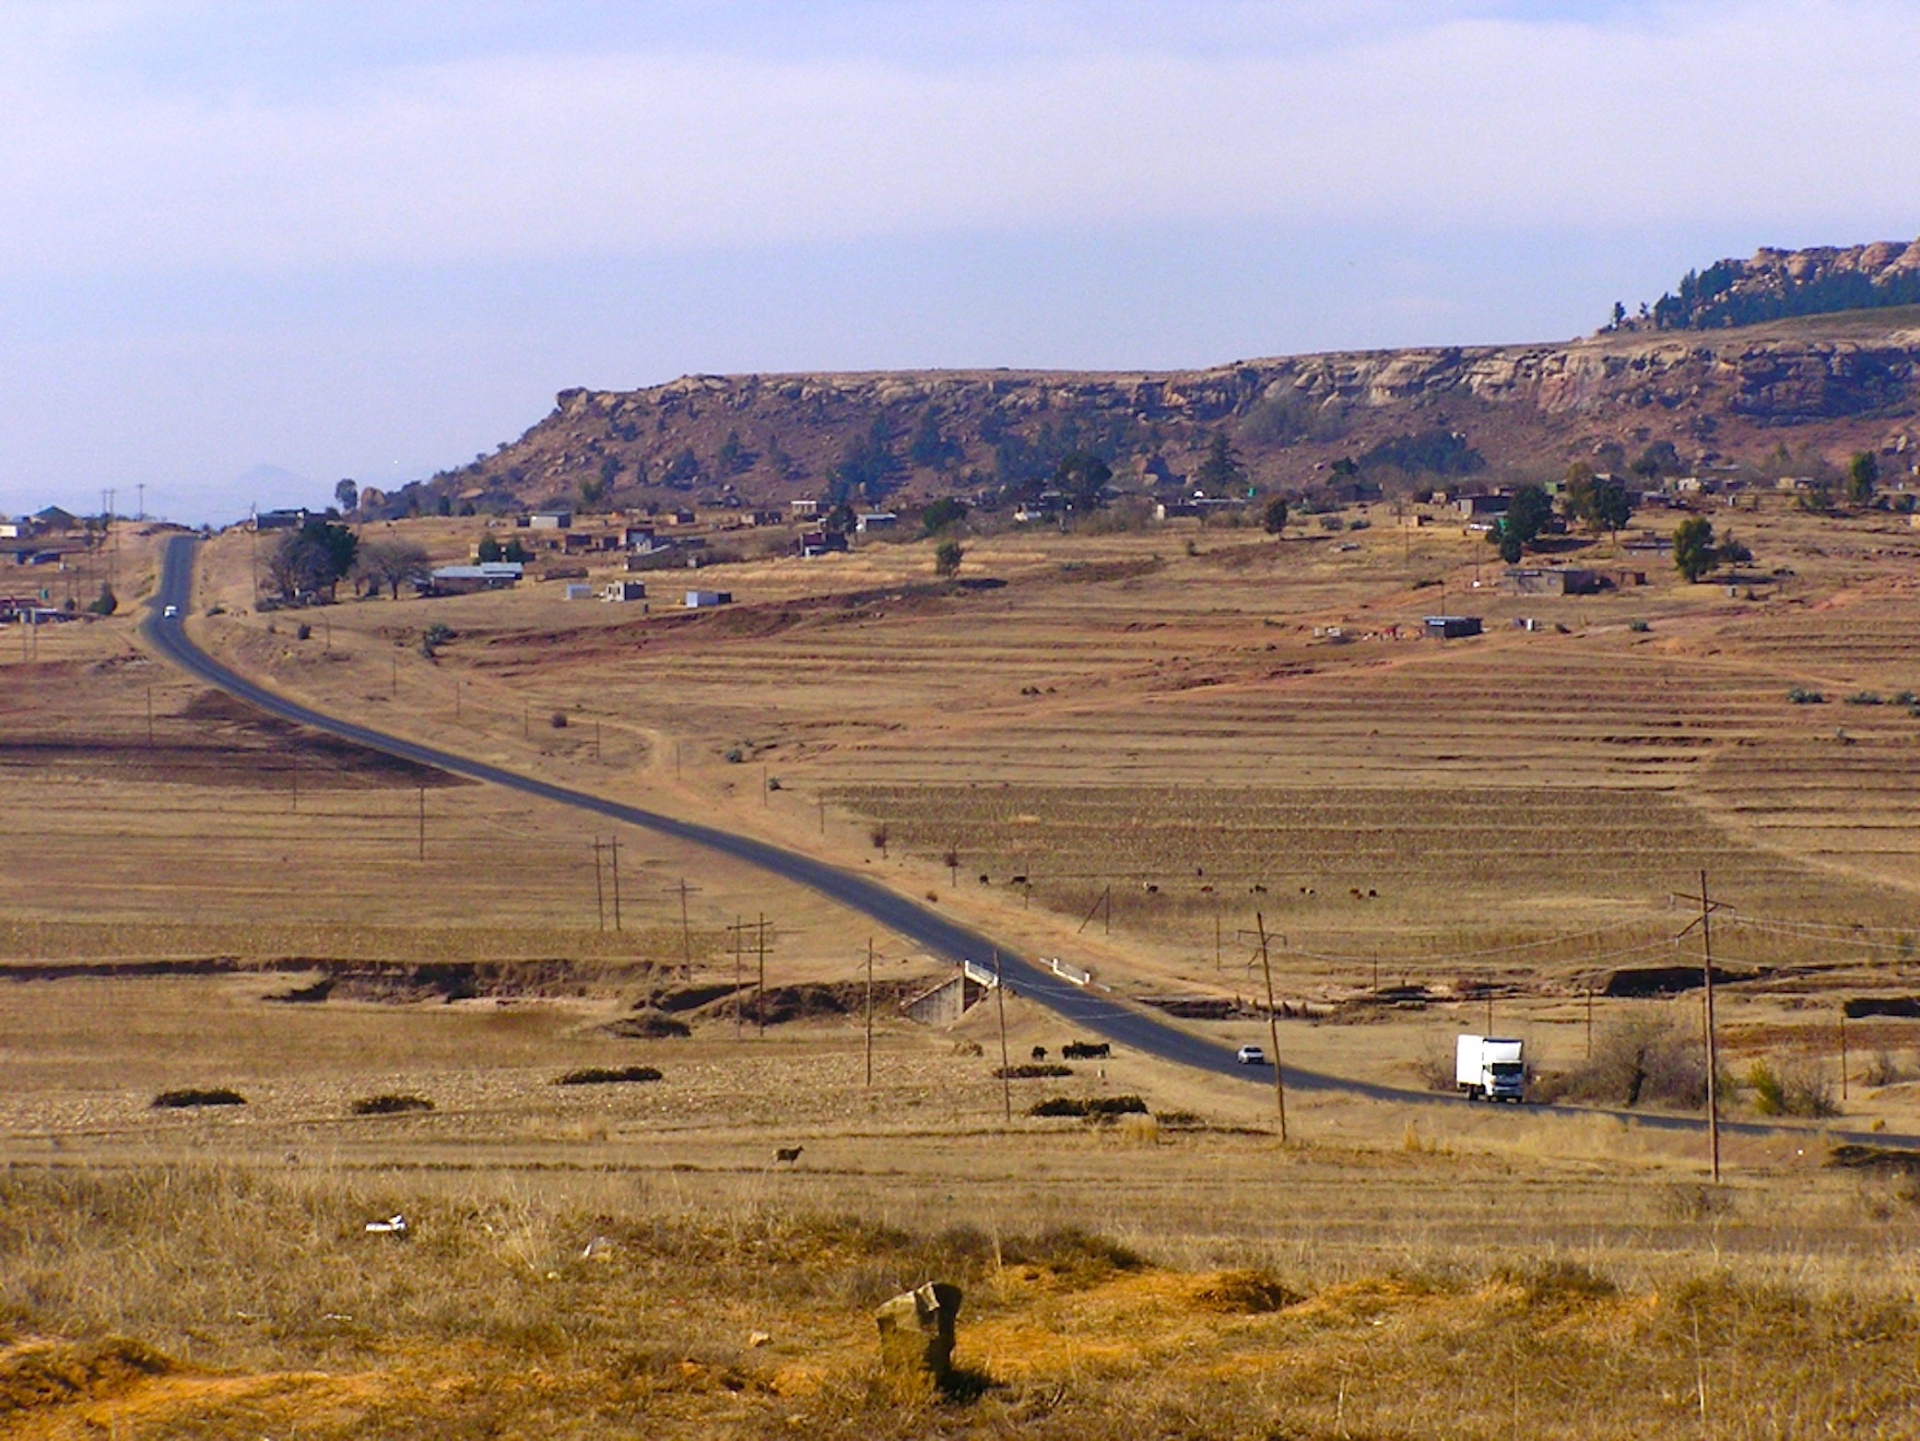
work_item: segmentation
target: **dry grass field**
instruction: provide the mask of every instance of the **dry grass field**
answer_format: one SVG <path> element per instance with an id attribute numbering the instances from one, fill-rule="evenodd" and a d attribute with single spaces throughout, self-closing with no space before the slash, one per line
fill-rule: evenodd
<path id="1" fill-rule="evenodd" d="M 1254 915 L 1272 933 L 1288 1064 L 1419 1089 L 1459 1029 L 1522 1033 L 1543 1076 L 1572 1075 L 1634 1026 L 1697 1035 L 1699 998 L 1605 994 L 1635 968 L 1698 964 L 1684 893 L 1708 870 L 1718 959 L 1745 976 L 1720 993 L 1730 1115 L 1760 1119 L 1783 1078 L 1839 1112 L 1726 1139 L 1727 1186 L 1706 1185 L 1699 1140 L 1635 1120 L 1295 1093 L 1282 1148 L 1268 1092 L 1121 1054 L 1059 1078 L 1002 1082 L 992 1007 L 939 1032 L 900 1019 L 891 1003 L 942 972 L 893 936 L 875 935 L 880 1002 L 869 1085 L 862 1018 L 868 926 L 807 893 L 642 833 L 621 833 L 618 929 L 607 831 L 566 812 L 408 767 L 250 713 L 147 658 L 127 617 L 49 629 L 24 656 L 0 633 L 0 1050 L 0 1434 L 30 1437 L 930 1435 L 1356 1437 L 1913 1435 L 1920 1425 L 1916 1175 L 1837 1145 L 1833 1130 L 1920 1132 L 1920 1021 L 1885 1015 L 1838 1024 L 1844 999 L 1917 996 L 1920 721 L 1896 695 L 1920 688 L 1920 534 L 1891 519 L 1813 519 L 1773 503 L 1727 518 L 1758 559 L 1738 586 L 1689 586 L 1602 541 L 1592 563 L 1646 570 L 1650 584 L 1589 597 L 1502 597 L 1483 541 L 1374 510 L 1365 529 L 974 537 L 957 587 L 933 582 L 928 544 L 880 544 L 818 562 L 766 557 L 706 573 L 737 605 L 686 614 L 658 576 L 649 608 L 562 601 L 555 581 L 500 595 L 257 613 L 252 538 L 235 532 L 203 548 L 195 637 L 284 692 L 400 733 L 660 811 L 725 824 L 862 869 L 1026 950 L 1088 964 L 1122 1003 L 1180 997 L 1223 1018 L 1180 1021 L 1226 1042 L 1261 1041 Z M 963 1285 L 958 1385 L 937 1395 L 879 1381 L 871 1306 L 930 1276 Z M 1141 1096 L 1149 1111 L 1106 1126 L 1026 1114 L 1051 1096 Z M 1070 1035 L 1018 997 L 1006 1013 L 1013 1059 Z M 434 520 L 402 527 L 445 559 L 465 554 L 483 522 Z M 1481 614 L 1488 634 L 1447 644 L 1415 637 L 1423 614 Z M 759 917 L 769 919 L 770 1026 L 755 1026 Z M 150 589 L 154 550 L 127 538 L 122 595 Z M 659 1080 L 560 1086 L 568 1073 L 639 1066 Z M 244 1105 L 155 1106 L 163 1092 L 224 1089 Z"/>

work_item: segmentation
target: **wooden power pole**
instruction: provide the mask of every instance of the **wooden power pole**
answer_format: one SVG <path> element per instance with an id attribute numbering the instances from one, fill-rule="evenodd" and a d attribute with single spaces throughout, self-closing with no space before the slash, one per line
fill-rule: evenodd
<path id="1" fill-rule="evenodd" d="M 1683 937 L 1697 926 L 1701 931 L 1703 946 L 1703 1023 L 1707 1069 L 1706 1084 L 1711 1175 L 1714 1185 L 1721 1181 L 1721 1158 L 1718 1098 L 1717 1036 L 1711 939 L 1711 915 L 1726 906 L 1709 898 L 1707 874 L 1703 867 L 1700 873 L 1700 890 L 1697 896 L 1681 896 L 1686 900 L 1697 901 L 1701 908 L 1700 915 L 1678 934 Z"/>
<path id="2" fill-rule="evenodd" d="M 1282 1145 L 1288 1144 L 1288 1130 L 1285 1104 L 1283 1070 L 1278 1042 L 1276 1005 L 1272 979 L 1269 952 L 1269 940 L 1261 913 L 1255 912 L 1267 999 L 1267 1006 L 1280 1138 Z"/>
<path id="3" fill-rule="evenodd" d="M 1010 1126 L 1012 1117 L 1010 1079 L 1010 1066 L 1004 1005 L 1004 986 L 1002 982 L 1000 958 L 996 949 L 993 953 L 995 981 L 995 991 L 998 1019 L 1000 1046 L 1002 1057 L 1001 1075 L 1003 1082 L 1003 1100 L 1006 1123 Z"/>
<path id="4" fill-rule="evenodd" d="M 873 1082 L 873 988 L 874 942 L 870 936 L 867 948 L 865 997 L 865 1085 L 870 1089 Z"/>

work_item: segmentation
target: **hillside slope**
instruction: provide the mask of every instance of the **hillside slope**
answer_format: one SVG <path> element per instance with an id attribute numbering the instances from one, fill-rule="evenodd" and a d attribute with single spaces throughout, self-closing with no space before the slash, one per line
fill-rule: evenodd
<path id="1" fill-rule="evenodd" d="M 1559 474 L 1573 458 L 1616 469 L 1665 440 L 1686 467 L 1733 463 L 1809 469 L 1858 449 L 1911 454 L 1920 346 L 1920 306 L 1797 318 L 1716 332 L 1617 330 L 1562 344 L 1359 351 L 1264 359 L 1183 372 L 938 371 L 689 377 L 634 391 L 564 390 L 548 417 L 494 454 L 393 496 L 369 495 L 368 507 L 393 513 L 447 503 L 480 508 L 734 501 L 751 507 L 822 495 L 868 502 L 956 493 L 1010 496 L 1042 484 L 1065 453 L 1081 448 L 1108 458 L 1120 488 L 1172 492 L 1194 473 L 1216 432 L 1229 437 L 1253 487 L 1297 492 L 1328 484 L 1343 458 L 1389 490 L 1468 476 L 1488 480 Z"/>

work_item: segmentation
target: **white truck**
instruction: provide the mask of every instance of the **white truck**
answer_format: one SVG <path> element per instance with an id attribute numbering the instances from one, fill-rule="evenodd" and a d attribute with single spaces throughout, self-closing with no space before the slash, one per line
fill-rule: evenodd
<path id="1" fill-rule="evenodd" d="M 1524 1098 L 1525 1072 L 1522 1041 L 1462 1034 L 1457 1038 L 1456 1061 L 1456 1084 L 1469 1101 L 1482 1100 L 1520 1103 Z"/>

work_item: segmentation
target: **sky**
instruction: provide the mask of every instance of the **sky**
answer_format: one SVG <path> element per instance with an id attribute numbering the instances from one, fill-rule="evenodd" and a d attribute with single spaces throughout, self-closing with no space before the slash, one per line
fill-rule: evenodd
<path id="1" fill-rule="evenodd" d="M 1920 7 L 1902 0 L 1159 0 L 336 0 L 9 0 L 0 29 L 0 512 L 102 505 L 218 524 L 257 504 L 324 504 L 342 476 L 388 488 L 463 463 L 538 422 L 563 387 L 636 388 L 687 373 L 956 366 L 1172 368 L 1323 349 L 1569 339 L 1671 286 L 1684 270 L 1767 245 L 1847 244 L 1920 235 Z"/>

